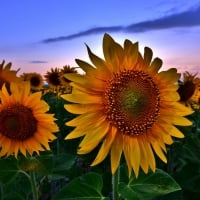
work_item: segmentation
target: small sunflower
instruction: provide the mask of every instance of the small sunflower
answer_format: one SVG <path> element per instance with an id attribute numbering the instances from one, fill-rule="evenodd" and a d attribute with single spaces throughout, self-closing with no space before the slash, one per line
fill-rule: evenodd
<path id="1" fill-rule="evenodd" d="M 30 86 L 32 90 L 38 90 L 42 89 L 42 88 L 44 85 L 44 83 L 42 75 L 38 73 L 34 72 L 32 73 L 24 73 L 19 77 L 24 81 L 30 81 Z"/>
<path id="2" fill-rule="evenodd" d="M 50 150 L 49 142 L 54 140 L 56 138 L 53 132 L 58 132 L 58 127 L 54 121 L 55 119 L 52 114 L 45 113 L 49 110 L 48 104 L 41 99 L 41 92 L 30 93 L 30 84 L 31 83 L 27 82 L 19 83 L 11 83 L 10 88 L 12 94 L 9 94 L 5 86 L 2 87 L 2 91 L 0 91 L 0 97 L 1 101 L 0 106 L 0 156 L 8 156 L 13 154 L 16 158 L 20 151 L 26 157 L 27 153 L 31 155 L 35 152 L 39 155 L 39 151 Z"/>
<path id="3" fill-rule="evenodd" d="M 193 75 L 186 71 L 187 72 L 183 73 L 183 82 L 179 82 L 179 87 L 177 91 L 179 93 L 180 97 L 180 101 L 187 104 L 187 103 L 189 100 L 193 95 L 195 91 L 196 84 L 195 83 L 197 73 Z"/>
<path id="4" fill-rule="evenodd" d="M 8 62 L 10 63 L 7 63 L 4 67 L 5 62 L 4 59 L 0 65 L 0 89 L 2 88 L 3 84 L 5 84 L 8 90 L 10 82 L 15 82 L 19 80 L 18 76 L 17 78 L 17 73 L 19 70 L 20 69 L 16 70 L 11 70 L 12 63 Z"/>
<path id="5" fill-rule="evenodd" d="M 60 75 L 60 69 L 58 68 L 51 68 L 51 71 L 47 71 L 47 72 L 44 76 L 46 79 L 46 81 L 50 86 L 54 88 L 57 87 L 61 86 Z"/>
<path id="6" fill-rule="evenodd" d="M 72 73 L 76 73 L 77 74 L 78 73 L 75 67 L 70 67 L 69 65 L 65 65 L 65 67 L 64 65 L 60 72 L 60 78 L 61 84 L 66 85 L 68 85 L 71 81 L 66 78 L 65 75 L 65 74 Z"/>
<path id="7" fill-rule="evenodd" d="M 197 76 L 194 80 L 195 88 L 194 94 L 191 96 L 188 102 L 193 108 L 198 109 L 200 108 L 200 78 L 198 77 Z"/>
<path id="8" fill-rule="evenodd" d="M 66 94 L 62 97 L 68 101 L 72 102 L 72 104 L 65 104 L 67 111 L 80 115 L 65 124 L 69 126 L 75 127 L 73 131 L 67 135 L 65 139 L 70 139 L 84 136 L 79 146 L 78 154 L 87 154 L 100 144 L 100 149 L 95 159 L 91 165 L 96 165 L 103 161 L 110 152 L 111 164 L 111 171 L 113 175 L 120 164 L 121 157 L 123 152 L 128 167 L 129 177 L 133 169 L 136 176 L 138 176 L 140 166 L 146 174 L 150 167 L 154 172 L 156 168 L 154 151 L 162 161 L 167 162 L 166 155 L 166 144 L 173 144 L 172 136 L 179 138 L 185 137 L 174 125 L 186 126 L 191 125 L 191 121 L 183 117 L 192 113 L 192 110 L 179 103 L 179 96 L 177 92 L 178 87 L 177 82 L 180 76 L 175 69 L 170 69 L 166 71 L 158 72 L 162 64 L 161 59 L 155 58 L 152 62 L 152 50 L 146 47 L 144 50 L 144 57 L 142 57 L 138 50 L 138 44 L 125 39 L 124 48 L 117 43 L 106 33 L 103 39 L 103 46 L 104 60 L 92 53 L 89 47 L 87 47 L 89 56 L 93 65 L 81 60 L 76 60 L 77 64 L 85 71 L 85 75 L 73 74 L 67 74 L 66 77 L 72 81 L 73 90 L 71 94 Z"/>

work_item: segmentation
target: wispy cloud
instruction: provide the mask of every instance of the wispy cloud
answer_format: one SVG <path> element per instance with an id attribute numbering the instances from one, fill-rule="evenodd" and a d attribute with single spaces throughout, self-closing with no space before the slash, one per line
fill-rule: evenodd
<path id="1" fill-rule="evenodd" d="M 151 30 L 165 29 L 169 28 L 188 27 L 196 26 L 200 26 L 200 5 L 198 8 L 190 10 L 184 12 L 163 17 L 162 18 L 149 21 L 146 21 L 130 25 L 126 27 L 126 31 L 131 32 L 143 32 Z"/>
<path id="2" fill-rule="evenodd" d="M 152 30 L 156 30 L 173 28 L 190 27 L 196 26 L 200 26 L 200 5 L 199 5 L 195 8 L 196 9 L 192 8 L 186 11 L 179 13 L 177 13 L 162 17 L 157 19 L 144 21 L 143 22 L 135 23 L 131 24 L 127 26 L 123 26 L 119 25 L 119 26 L 98 27 L 93 28 L 78 32 L 78 33 L 71 34 L 69 35 L 51 38 L 48 38 L 41 41 L 41 43 L 49 43 L 70 40 L 84 36 L 100 33 L 109 32 L 109 33 L 114 32 L 129 32 L 129 33 L 133 32 L 137 33 L 140 32 L 144 32 Z"/>
<path id="3" fill-rule="evenodd" d="M 37 60 L 33 60 L 28 63 L 37 64 L 39 64 L 42 63 L 40 64 L 45 63 L 49 63 L 47 61 Z"/>
<path id="4" fill-rule="evenodd" d="M 79 37 L 93 34 L 97 33 L 101 33 L 106 31 L 107 32 L 118 32 L 124 29 L 124 27 L 122 26 L 110 26 L 108 27 L 99 27 L 93 28 L 83 31 L 73 34 L 65 36 L 56 37 L 54 38 L 50 38 L 43 40 L 42 39 L 42 43 L 48 43 L 61 41 L 65 40 L 69 40 L 74 39 Z"/>

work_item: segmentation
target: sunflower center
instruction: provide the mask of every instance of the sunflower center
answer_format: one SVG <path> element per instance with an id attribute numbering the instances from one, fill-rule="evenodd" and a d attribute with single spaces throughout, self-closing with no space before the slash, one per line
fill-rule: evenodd
<path id="1" fill-rule="evenodd" d="M 61 83 L 59 79 L 59 74 L 57 73 L 53 73 L 48 77 L 50 78 L 48 78 L 50 83 L 55 86 L 59 86 Z"/>
<path id="2" fill-rule="evenodd" d="M 104 95 L 104 110 L 106 114 L 107 118 L 110 123 L 118 128 L 118 130 L 125 134 L 132 135 L 139 135 L 147 131 L 147 129 L 151 128 L 154 123 L 159 115 L 160 109 L 160 95 L 159 90 L 152 77 L 144 72 L 140 71 L 131 70 L 127 70 L 116 74 L 115 73 L 113 78 L 108 82 Z"/>
<path id="3" fill-rule="evenodd" d="M 37 129 L 37 122 L 31 110 L 31 109 L 19 104 L 15 104 L 13 105 L 8 107 L 4 109 L 0 112 L 0 133 L 5 136 L 12 139 L 17 140 L 23 141 L 33 136 Z"/>
<path id="4" fill-rule="evenodd" d="M 30 81 L 31 85 L 31 86 L 35 86 L 35 87 L 39 86 L 41 81 L 40 80 L 38 77 L 31 77 Z"/>

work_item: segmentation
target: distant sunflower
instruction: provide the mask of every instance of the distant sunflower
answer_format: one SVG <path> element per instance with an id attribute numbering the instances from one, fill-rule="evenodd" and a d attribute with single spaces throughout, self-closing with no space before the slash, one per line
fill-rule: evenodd
<path id="1" fill-rule="evenodd" d="M 187 104 L 187 103 L 189 100 L 193 95 L 195 91 L 196 85 L 195 81 L 196 79 L 196 75 L 198 74 L 195 74 L 193 75 L 186 71 L 187 72 L 183 73 L 183 82 L 179 82 L 179 87 L 177 91 L 179 93 L 180 97 L 180 101 Z"/>
<path id="2" fill-rule="evenodd" d="M 46 82 L 52 87 L 56 87 L 61 86 L 60 75 L 60 69 L 58 68 L 51 68 L 51 71 L 47 71 L 47 73 L 43 76 L 46 78 Z"/>
<path id="3" fill-rule="evenodd" d="M 3 84 L 5 84 L 8 90 L 9 88 L 9 86 L 10 82 L 14 82 L 18 81 L 19 78 L 17 77 L 17 73 L 19 70 L 20 69 L 16 70 L 11 70 L 12 63 L 9 63 L 4 66 L 5 62 L 4 59 L 0 65 L 0 89 L 2 88 Z"/>
<path id="4" fill-rule="evenodd" d="M 173 144 L 172 136 L 180 138 L 185 137 L 174 125 L 188 126 L 192 124 L 185 116 L 192 113 L 192 110 L 179 103 L 179 96 L 177 92 L 178 87 L 177 82 L 180 76 L 174 68 L 167 71 L 158 72 L 163 62 L 159 58 L 155 58 L 152 62 L 152 50 L 146 47 L 144 50 L 144 57 L 142 57 L 138 50 L 138 43 L 133 43 L 126 39 L 123 47 L 118 44 L 106 33 L 103 39 L 103 50 L 105 61 L 91 52 L 88 46 L 87 48 L 90 59 L 94 66 L 82 60 L 76 60 L 78 65 L 85 71 L 85 75 L 73 74 L 67 74 L 66 77 L 72 81 L 73 90 L 71 94 L 63 95 L 63 98 L 75 104 L 66 104 L 65 107 L 68 111 L 80 115 L 65 124 L 76 128 L 64 138 L 69 139 L 85 136 L 79 145 L 78 154 L 86 154 L 90 152 L 99 144 L 102 144 L 97 155 L 91 166 L 96 165 L 103 161 L 110 152 L 112 174 L 114 174 L 120 163 L 120 159 L 123 152 L 128 167 L 129 177 L 133 169 L 136 176 L 138 176 L 140 166 L 146 174 L 150 168 L 155 172 L 156 166 L 153 150 L 163 162 L 167 162 L 164 152 L 166 153 L 166 148 L 165 144 Z"/>
<path id="5" fill-rule="evenodd" d="M 26 157 L 27 153 L 31 155 L 35 152 L 39 155 L 39 151 L 50 150 L 49 142 L 56 138 L 53 132 L 57 132 L 58 128 L 55 122 L 54 123 L 55 119 L 52 114 L 45 113 L 49 110 L 48 104 L 41 99 L 41 92 L 30 93 L 30 83 L 28 82 L 20 83 L 22 84 L 11 83 L 11 94 L 9 94 L 5 86 L 2 87 L 2 91 L 0 91 L 0 96 L 1 100 L 0 107 L 0 156 L 8 156 L 14 154 L 15 157 L 17 157 L 20 151 Z"/>
<path id="6" fill-rule="evenodd" d="M 195 109 L 200 109 L 200 86 L 196 88 L 194 93 L 192 97 L 191 97 L 189 102 L 191 107 Z"/>
<path id="7" fill-rule="evenodd" d="M 44 83 L 42 75 L 38 73 L 34 72 L 32 73 L 24 73 L 19 77 L 24 81 L 30 81 L 30 85 L 31 89 L 35 90 L 39 90 L 42 89 L 43 85 L 44 87 Z"/>
<path id="8" fill-rule="evenodd" d="M 60 78 L 61 84 L 66 85 L 68 85 L 71 81 L 66 78 L 65 75 L 65 74 L 72 73 L 76 73 L 77 74 L 78 73 L 76 69 L 77 68 L 72 67 L 68 65 L 65 66 L 64 65 L 60 72 Z"/>

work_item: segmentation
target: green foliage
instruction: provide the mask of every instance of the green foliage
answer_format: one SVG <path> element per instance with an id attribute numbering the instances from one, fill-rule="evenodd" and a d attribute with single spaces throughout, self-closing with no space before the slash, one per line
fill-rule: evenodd
<path id="1" fill-rule="evenodd" d="M 158 169 L 154 172 L 156 173 L 150 172 L 147 174 L 143 174 L 145 173 L 141 171 L 138 178 L 136 178 L 133 174 L 129 179 L 127 176 L 127 168 L 126 170 L 124 166 L 123 167 L 120 172 L 121 176 L 121 179 L 125 181 L 124 182 L 120 182 L 119 187 L 119 192 L 123 199 L 128 200 L 134 199 L 135 200 L 148 200 L 154 197 L 168 194 L 169 193 L 176 191 L 181 190 L 181 189 L 177 182 L 167 173 L 160 169 Z"/>
<path id="2" fill-rule="evenodd" d="M 35 178 L 35 186 L 40 200 L 70 200 L 74 199 L 79 200 L 111 200 L 113 195 L 112 186 L 112 176 L 110 170 L 110 161 L 108 157 L 101 163 L 97 166 L 90 168 L 90 164 L 95 157 L 99 147 L 89 154 L 82 156 L 77 155 L 77 149 L 81 139 L 65 140 L 64 138 L 73 128 L 67 126 L 64 124 L 75 116 L 67 112 L 64 108 L 65 100 L 52 93 L 47 93 L 42 97 L 50 106 L 49 112 L 55 115 L 60 130 L 56 135 L 58 139 L 50 144 L 51 148 L 51 152 L 43 152 L 39 155 L 34 155 L 31 157 L 26 158 L 21 154 L 17 159 L 12 156 L 0 159 L 0 200 L 12 200 L 13 198 L 17 200 L 26 200 L 33 199 L 33 195 L 31 173 L 34 172 Z M 141 170 L 137 179 L 133 173 L 129 179 L 127 169 L 123 159 L 121 160 L 120 171 L 120 175 L 118 187 L 119 200 L 199 200 L 200 192 L 200 110 L 196 110 L 189 118 L 193 121 L 192 127 L 178 127 L 185 135 L 185 139 L 175 139 L 173 145 L 167 147 L 167 157 L 168 163 L 164 164 L 156 157 L 157 169 L 155 173 L 151 172 L 144 174 Z"/>
<path id="3" fill-rule="evenodd" d="M 60 191 L 53 199 L 54 200 L 72 199 L 83 200 L 87 199 L 94 200 L 108 200 L 108 198 L 102 196 L 101 191 L 103 187 L 103 183 L 102 178 L 99 174 L 92 172 L 85 174 L 73 180 Z"/>

